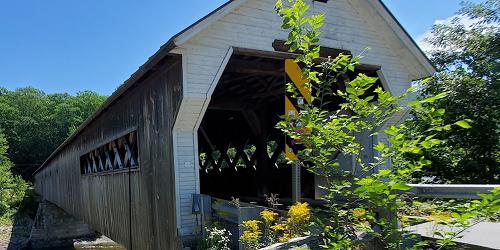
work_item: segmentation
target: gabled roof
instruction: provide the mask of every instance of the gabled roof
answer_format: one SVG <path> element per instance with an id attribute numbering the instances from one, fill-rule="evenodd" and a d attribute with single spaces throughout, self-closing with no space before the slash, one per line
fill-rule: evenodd
<path id="1" fill-rule="evenodd" d="M 154 54 L 134 73 L 123 84 L 119 86 L 103 104 L 100 108 L 83 122 L 74 133 L 63 142 L 46 160 L 34 173 L 35 176 L 41 170 L 60 152 L 71 142 L 90 124 L 97 118 L 133 85 L 141 80 L 154 71 L 154 66 L 163 59 L 175 48 L 185 43 L 202 31 L 208 28 L 212 24 L 232 11 L 242 4 L 250 0 L 230 0 L 213 11 L 172 37 Z M 429 76 L 433 74 L 435 70 L 428 58 L 398 21 L 381 0 L 364 0 L 370 2 L 375 6 L 377 11 L 385 20 L 415 57 L 426 70 Z M 322 2 L 326 2 L 329 0 L 315 0 Z"/>

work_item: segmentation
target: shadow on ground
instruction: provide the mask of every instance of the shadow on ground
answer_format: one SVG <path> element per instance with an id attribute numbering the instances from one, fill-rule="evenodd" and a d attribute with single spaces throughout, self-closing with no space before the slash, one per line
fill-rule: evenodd
<path id="1" fill-rule="evenodd" d="M 40 246 L 32 245 L 29 241 L 39 205 L 39 199 L 31 188 L 26 194 L 23 201 L 12 220 L 12 225 L 0 226 L 0 250 L 18 250 L 41 249 L 68 250 L 89 249 L 112 250 L 123 250 L 125 249 L 110 239 L 98 233 L 91 237 L 67 239 L 61 242 L 61 247 L 40 248 Z"/>

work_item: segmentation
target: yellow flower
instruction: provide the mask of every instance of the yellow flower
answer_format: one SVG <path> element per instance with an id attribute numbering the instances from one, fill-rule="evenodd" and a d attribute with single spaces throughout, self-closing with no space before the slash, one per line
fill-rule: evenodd
<path id="1" fill-rule="evenodd" d="M 352 213 L 353 213 L 353 216 L 358 219 L 362 217 L 366 214 L 366 210 L 365 210 L 361 208 L 355 208 Z"/>
<path id="2" fill-rule="evenodd" d="M 366 221 L 366 218 L 365 218 L 367 211 L 365 209 L 361 208 L 355 208 L 352 212 L 353 216 L 357 221 L 364 222 Z"/>
<path id="3" fill-rule="evenodd" d="M 285 223 L 279 223 L 277 224 L 276 224 L 272 226 L 271 225 L 271 229 L 275 232 L 281 232 L 286 230 L 287 228 L 287 227 Z"/>
<path id="4" fill-rule="evenodd" d="M 449 221 L 452 218 L 449 212 L 444 211 L 440 211 L 438 212 L 432 212 L 432 214 L 431 215 L 426 217 L 428 221 L 445 222 Z"/>
<path id="5" fill-rule="evenodd" d="M 280 237 L 278 239 L 279 242 L 286 242 L 290 240 L 291 238 L 290 234 L 286 233 L 284 234 Z"/>
<path id="6" fill-rule="evenodd" d="M 303 203 L 299 202 L 290 207 L 288 213 L 288 217 L 293 218 L 299 220 L 308 221 L 310 218 L 310 209 L 308 203 Z"/>
<path id="7" fill-rule="evenodd" d="M 245 250 L 254 249 L 260 248 L 259 247 L 259 240 L 261 233 L 259 229 L 259 225 L 260 221 L 254 220 L 247 220 L 242 223 L 241 226 L 243 228 L 243 232 L 241 236 L 240 237 L 240 241 L 242 244 Z"/>
<path id="8" fill-rule="evenodd" d="M 259 231 L 259 225 L 260 221 L 254 220 L 247 220 L 242 223 L 242 225 L 241 225 L 244 231 L 250 231 L 254 232 Z"/>
<path id="9" fill-rule="evenodd" d="M 259 232 L 256 232 L 244 231 L 240 238 L 241 240 L 246 242 L 251 241 L 258 240 L 260 235 Z"/>
<path id="10" fill-rule="evenodd" d="M 308 203 L 302 203 L 298 202 L 290 207 L 288 213 L 288 219 L 290 223 L 294 224 L 303 225 L 308 223 L 310 219 L 311 214 L 310 213 L 310 209 Z"/>
<path id="11" fill-rule="evenodd" d="M 308 230 L 309 222 L 311 215 L 311 210 L 308 203 L 302 203 L 298 202 L 290 207 L 288 213 L 287 224 L 287 228 L 290 233 L 290 237 L 296 237 L 303 234 Z"/>
<path id="12" fill-rule="evenodd" d="M 278 215 L 277 213 L 266 209 L 267 210 L 263 210 L 260 214 L 262 218 L 266 224 L 270 224 L 276 219 Z"/>
<path id="13" fill-rule="evenodd" d="M 402 225 L 402 226 L 407 227 L 405 226 L 410 226 L 410 221 L 408 217 L 406 216 L 401 216 L 400 221 Z"/>

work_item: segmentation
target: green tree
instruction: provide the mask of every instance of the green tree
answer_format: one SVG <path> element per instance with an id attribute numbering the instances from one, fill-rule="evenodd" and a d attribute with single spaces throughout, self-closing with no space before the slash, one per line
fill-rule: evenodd
<path id="1" fill-rule="evenodd" d="M 276 7 L 277 11 L 282 18 L 282 28 L 290 32 L 286 44 L 290 46 L 290 52 L 300 53 L 296 60 L 302 67 L 302 74 L 306 82 L 305 86 L 312 95 L 312 101 L 298 102 L 299 114 L 286 114 L 277 126 L 303 148 L 297 152 L 298 159 L 292 164 L 300 164 L 316 175 L 324 177 L 326 183 L 324 187 L 327 192 L 325 199 L 327 209 L 322 211 L 318 217 L 327 249 L 359 249 L 361 243 L 358 239 L 358 233 L 365 233 L 373 238 L 377 248 L 384 249 L 416 249 L 426 243 L 421 241 L 412 246 L 406 246 L 407 240 L 416 238 L 401 228 L 398 210 L 405 202 L 404 191 L 411 189 L 408 184 L 413 174 L 432 164 L 425 156 L 424 151 L 429 150 L 446 141 L 437 137 L 440 133 L 456 128 L 471 128 L 467 120 L 457 120 L 447 121 L 444 117 L 445 109 L 437 109 L 432 105 L 447 96 L 447 92 L 441 92 L 422 99 L 409 101 L 404 107 L 400 104 L 414 88 L 399 96 L 394 96 L 383 88 L 375 85 L 377 79 L 360 73 L 350 81 L 343 81 L 342 76 L 349 72 L 354 72 L 361 59 L 341 54 L 335 58 L 319 59 L 319 28 L 323 25 L 324 14 L 306 16 L 309 6 L 301 0 L 288 0 L 292 3 L 286 7 L 278 0 Z M 465 211 L 454 219 L 458 221 L 464 221 L 478 215 L 483 211 L 498 211 L 498 201 L 493 200 L 499 190 L 496 190 L 471 210 Z M 408 132 L 407 123 L 387 124 L 390 118 L 407 109 L 412 110 L 415 117 L 427 126 L 425 130 Z M 377 156 L 372 159 L 364 159 L 363 152 L 373 149 L 364 147 L 359 138 L 359 134 L 366 134 L 375 142 L 377 135 L 385 133 L 388 140 L 374 145 Z M 341 169 L 338 155 L 351 156 L 356 164 L 357 172 Z M 287 92 L 294 97 L 301 95 L 293 83 L 287 83 Z M 337 110 L 330 109 L 332 97 L 342 100 Z M 450 237 L 447 241 L 437 242 L 443 245 L 451 245 L 454 238 Z"/>
<path id="2" fill-rule="evenodd" d="M 13 176 L 11 169 L 12 164 L 11 163 L 7 156 L 7 148 L 8 150 L 7 142 L 4 136 L 2 131 L 0 129 L 0 225 L 5 224 L 10 222 L 10 218 L 14 213 L 16 208 L 20 205 L 22 201 L 28 186 L 26 182 L 22 178 L 18 176 Z"/>
<path id="3" fill-rule="evenodd" d="M 0 126 L 4 131 L 5 135 L 10 146 L 9 151 L 9 156 L 11 160 L 19 166 L 39 163 L 39 159 L 46 155 L 50 144 L 49 131 L 53 129 L 47 127 L 47 118 L 49 114 L 49 103 L 44 93 L 34 88 L 23 88 L 15 91 L 4 91 L 0 97 Z"/>
<path id="4" fill-rule="evenodd" d="M 14 164 L 13 172 L 20 174 L 27 180 L 31 179 L 31 174 L 50 154 L 59 145 L 89 116 L 103 103 L 106 97 L 98 95 L 97 93 L 90 91 L 79 92 L 75 97 L 65 93 L 50 94 L 48 95 L 37 89 L 29 87 L 10 91 L 0 88 L 0 127 L 4 130 L 5 136 L 10 146 L 8 153 L 10 158 Z"/>
<path id="5" fill-rule="evenodd" d="M 425 167 L 422 172 L 414 176 L 422 180 L 421 177 L 438 177 L 433 181 L 440 181 L 450 183 L 500 183 L 500 84 L 499 80 L 500 68 L 500 18 L 499 14 L 500 0 L 489 0 L 481 4 L 464 3 L 456 18 L 446 24 L 438 24 L 433 27 L 432 35 L 426 41 L 435 47 L 430 53 L 430 57 L 439 71 L 432 80 L 423 85 L 419 92 L 419 100 L 424 99 L 442 92 L 448 92 L 447 96 L 432 103 L 433 108 L 446 110 L 444 117 L 445 123 L 463 119 L 470 119 L 473 126 L 470 130 L 457 127 L 436 134 L 436 138 L 448 140 L 433 148 L 424 150 L 426 157 L 432 161 L 431 165 Z M 425 131 L 428 127 L 425 121 L 415 118 L 407 124 L 415 131 Z M 466 26 L 460 21 L 465 18 L 469 19 L 471 26 Z"/>

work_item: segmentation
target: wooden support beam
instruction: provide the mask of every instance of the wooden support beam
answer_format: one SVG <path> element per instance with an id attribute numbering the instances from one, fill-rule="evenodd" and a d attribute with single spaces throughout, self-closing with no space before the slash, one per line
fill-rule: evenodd
<path id="1" fill-rule="evenodd" d="M 232 69 L 228 69 L 228 72 L 241 74 L 258 75 L 256 76 L 267 75 L 278 76 L 283 75 L 281 71 L 265 69 L 261 69 L 241 68 L 230 68 Z"/>
<path id="2" fill-rule="evenodd" d="M 233 47 L 234 52 L 233 53 L 237 55 L 243 55 L 260 57 L 285 60 L 283 59 L 293 59 L 295 58 L 299 55 L 295 53 L 276 51 L 268 51 L 252 49 L 235 47 L 234 49 Z M 371 71 L 375 71 L 381 69 L 381 66 L 368 64 L 361 64 L 357 66 L 357 69 Z M 328 59 L 324 57 L 320 57 L 318 60 L 320 62 L 325 61 Z"/>
<path id="3" fill-rule="evenodd" d="M 234 52 L 232 52 L 236 55 L 240 55 L 251 56 L 267 58 L 283 60 L 281 59 L 292 59 L 297 57 L 299 55 L 292 53 L 288 52 L 270 51 L 259 50 L 246 48 L 234 47 L 236 48 L 233 48 Z"/>
<path id="4" fill-rule="evenodd" d="M 134 160 L 134 155 L 128 143 L 125 140 L 124 144 L 126 152 L 125 157 L 125 159 L 129 162 L 131 167 L 137 167 L 138 164 L 137 163 L 135 159 Z"/>
<path id="5" fill-rule="evenodd" d="M 329 57 L 335 58 L 336 57 L 340 54 L 348 55 L 352 55 L 351 51 L 347 50 L 331 48 L 327 47 L 321 46 L 320 51 L 320 57 L 328 58 Z M 290 46 L 285 44 L 285 41 L 281 40 L 275 40 L 272 44 L 273 47 L 275 51 L 285 52 L 289 52 Z"/>
<path id="6" fill-rule="evenodd" d="M 92 165 L 92 171 L 93 173 L 97 172 L 97 166 L 96 164 L 94 155 L 92 153 L 90 154 Z"/>
<path id="7" fill-rule="evenodd" d="M 92 166 L 91 161 L 89 157 L 87 157 L 87 160 L 86 158 L 88 164 L 87 167 L 88 165 L 87 173 L 92 173 Z"/>
<path id="8" fill-rule="evenodd" d="M 209 146 L 211 151 L 214 151 L 215 150 L 215 146 L 212 143 L 207 134 L 202 125 L 200 125 L 199 130 L 206 142 Z"/>
<path id="9" fill-rule="evenodd" d="M 111 163 L 110 156 L 108 152 L 108 150 L 104 150 L 106 159 L 105 162 L 105 168 L 108 172 L 108 170 L 113 170 L 113 164 Z"/>
<path id="10" fill-rule="evenodd" d="M 97 148 L 94 152 L 97 157 L 99 169 L 99 171 L 104 171 L 104 165 L 103 163 L 98 149 Z"/>
<path id="11" fill-rule="evenodd" d="M 258 97 L 258 100 L 255 106 L 259 106 L 265 99 L 271 96 L 275 96 L 280 94 L 283 95 L 285 94 L 285 90 L 284 81 L 282 80 L 283 74 L 282 72 L 282 75 L 278 77 L 275 77 L 272 82 L 268 83 L 265 82 L 262 78 L 258 77 L 256 79 L 260 82 L 264 84 L 264 85 L 267 84 L 267 88 L 262 91 L 261 93 L 254 95 L 254 96 Z M 273 89 L 277 84 L 283 86 L 281 87 L 273 90 Z"/>
<path id="12" fill-rule="evenodd" d="M 243 110 L 241 111 L 243 116 L 248 124 L 250 129 L 251 129 L 254 136 L 260 135 L 262 132 L 262 124 L 259 117 L 254 110 L 248 109 L 247 110 Z"/>
<path id="13" fill-rule="evenodd" d="M 226 83 L 227 82 L 236 82 L 250 78 L 254 76 L 250 75 L 245 75 L 235 76 L 230 74 L 226 74 L 222 76 L 221 77 L 220 81 L 222 84 L 222 82 Z"/>
<path id="14" fill-rule="evenodd" d="M 114 161 L 113 163 L 114 169 L 122 169 L 124 167 L 122 161 L 122 160 L 115 142 L 114 140 L 113 142 L 111 142 L 114 153 Z"/>
<path id="15" fill-rule="evenodd" d="M 232 73 L 252 75 L 275 75 L 282 74 L 284 65 L 267 60 L 268 61 L 262 61 L 257 58 L 248 59 L 250 58 L 233 57 L 226 68 L 225 73 Z"/>
<path id="16" fill-rule="evenodd" d="M 209 104 L 208 109 L 215 110 L 222 110 L 235 111 L 239 111 L 247 109 L 247 105 L 243 102 L 241 98 L 237 99 L 229 99 L 231 100 L 223 99 L 218 101 L 214 101 Z"/>
<path id="17" fill-rule="evenodd" d="M 259 69 L 264 70 L 262 69 L 274 70 L 279 71 L 285 67 L 281 64 L 274 61 L 268 60 L 261 60 L 266 58 L 253 57 L 249 58 L 241 57 L 233 57 L 228 64 L 228 65 L 225 70 L 229 70 L 237 68 Z"/>

